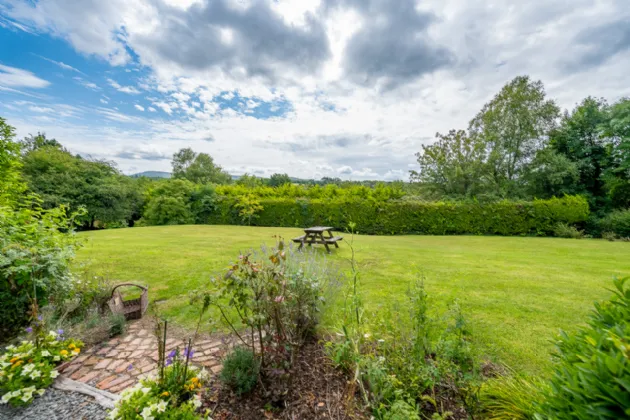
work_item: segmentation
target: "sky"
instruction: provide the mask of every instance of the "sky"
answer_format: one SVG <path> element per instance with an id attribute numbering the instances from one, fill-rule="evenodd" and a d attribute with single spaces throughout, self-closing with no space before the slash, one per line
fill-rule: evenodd
<path id="1" fill-rule="evenodd" d="M 230 173 L 266 176 L 280 172 L 303 178 L 337 177 L 354 180 L 407 180 L 421 146 L 434 141 L 436 132 L 465 128 L 477 112 L 505 83 L 522 74 L 544 82 L 547 92 L 562 108 L 571 109 L 586 96 L 604 97 L 610 102 L 630 94 L 630 8 L 627 0 L 151 0 L 0 0 L 0 115 L 16 128 L 20 137 L 43 131 L 74 153 L 115 162 L 120 170 L 128 174 L 150 170 L 169 171 L 171 155 L 184 146 L 209 154 Z"/>

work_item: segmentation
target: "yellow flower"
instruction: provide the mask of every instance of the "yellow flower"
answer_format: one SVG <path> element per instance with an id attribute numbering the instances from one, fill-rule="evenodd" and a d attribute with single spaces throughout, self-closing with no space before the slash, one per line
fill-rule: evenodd
<path id="1" fill-rule="evenodd" d="M 19 360 L 12 366 L 12 369 L 17 367 L 21 365 L 22 363 L 23 365 L 23 361 Z"/>
<path id="2" fill-rule="evenodd" d="M 170 395 L 168 391 L 166 391 L 162 393 L 161 396 L 168 397 Z"/>
<path id="3" fill-rule="evenodd" d="M 77 347 L 72 343 L 71 342 L 68 346 L 69 349 L 73 349 Z"/>
<path id="4" fill-rule="evenodd" d="M 19 360 L 19 357 L 12 357 L 14 358 L 10 359 L 10 363 L 12 363 L 12 364 Z"/>
<path id="5" fill-rule="evenodd" d="M 68 355 L 68 351 L 64 349 L 65 350 L 61 350 L 60 353 L 62 356 L 66 356 Z"/>
<path id="6" fill-rule="evenodd" d="M 76 355 L 78 355 L 80 352 L 81 351 L 80 348 L 75 348 L 72 352 Z"/>

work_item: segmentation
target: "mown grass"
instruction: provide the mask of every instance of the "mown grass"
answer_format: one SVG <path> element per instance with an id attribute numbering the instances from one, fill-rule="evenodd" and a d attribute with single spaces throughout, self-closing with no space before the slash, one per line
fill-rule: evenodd
<path id="1" fill-rule="evenodd" d="M 357 236 L 354 243 L 360 269 L 365 302 L 369 309 L 402 299 L 410 281 L 419 274 L 425 275 L 427 291 L 438 307 L 443 307 L 457 298 L 472 324 L 474 334 L 481 350 L 492 359 L 508 364 L 517 371 L 532 374 L 547 374 L 550 368 L 551 340 L 559 329 L 572 330 L 585 320 L 594 300 L 608 297 L 611 276 L 630 275 L 630 243 L 549 238 L 453 236 Z M 212 275 L 222 272 L 240 252 L 259 247 L 261 243 L 275 244 L 274 234 L 289 239 L 302 233 L 300 229 L 232 226 L 166 226 L 85 232 L 80 234 L 87 242 L 79 253 L 76 265 L 121 281 L 135 281 L 150 285 L 150 298 L 163 300 L 160 309 L 172 319 L 184 325 L 193 325 L 197 311 L 189 305 L 188 292 L 206 284 Z M 346 270 L 351 249 L 343 242 L 328 258 Z M 328 321 L 331 325 L 335 316 L 329 313 Z M 337 299 L 336 313 L 343 299 Z"/>

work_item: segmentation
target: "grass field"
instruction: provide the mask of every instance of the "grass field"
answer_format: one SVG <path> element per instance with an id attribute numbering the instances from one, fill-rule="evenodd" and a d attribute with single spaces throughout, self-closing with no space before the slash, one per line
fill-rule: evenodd
<path id="1" fill-rule="evenodd" d="M 355 236 L 355 247 L 366 303 L 372 307 L 395 300 L 401 300 L 410 281 L 421 272 L 426 278 L 426 286 L 432 300 L 442 306 L 458 298 L 473 327 L 474 336 L 485 354 L 518 370 L 532 374 L 549 373 L 551 340 L 559 329 L 571 330 L 584 321 L 595 300 L 608 297 L 611 276 L 630 276 L 630 243 L 549 238 L 450 236 Z M 165 313 L 181 324 L 192 325 L 195 313 L 188 301 L 188 292 L 202 285 L 214 274 L 221 272 L 242 251 L 257 247 L 262 243 L 274 245 L 273 234 L 289 238 L 302 234 L 299 229 L 204 225 L 152 227 L 99 231 L 80 233 L 86 240 L 85 247 L 79 252 L 77 264 L 88 268 L 93 274 L 104 274 L 111 278 L 150 284 L 150 299 L 166 299 L 161 305 Z M 346 243 L 328 258 L 348 269 L 350 252 Z"/>

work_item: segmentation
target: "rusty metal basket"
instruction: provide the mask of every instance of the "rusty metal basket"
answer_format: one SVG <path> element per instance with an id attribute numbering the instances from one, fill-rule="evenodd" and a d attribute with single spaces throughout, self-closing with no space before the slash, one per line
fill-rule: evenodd
<path id="1" fill-rule="evenodd" d="M 123 283 L 115 286 L 112 291 L 112 296 L 108 302 L 108 305 L 113 314 L 121 314 L 125 316 L 126 320 L 140 319 L 146 311 L 148 306 L 148 287 L 143 286 L 131 283 Z M 133 286 L 142 290 L 141 295 L 139 298 L 124 300 L 118 288 L 124 286 Z"/>

